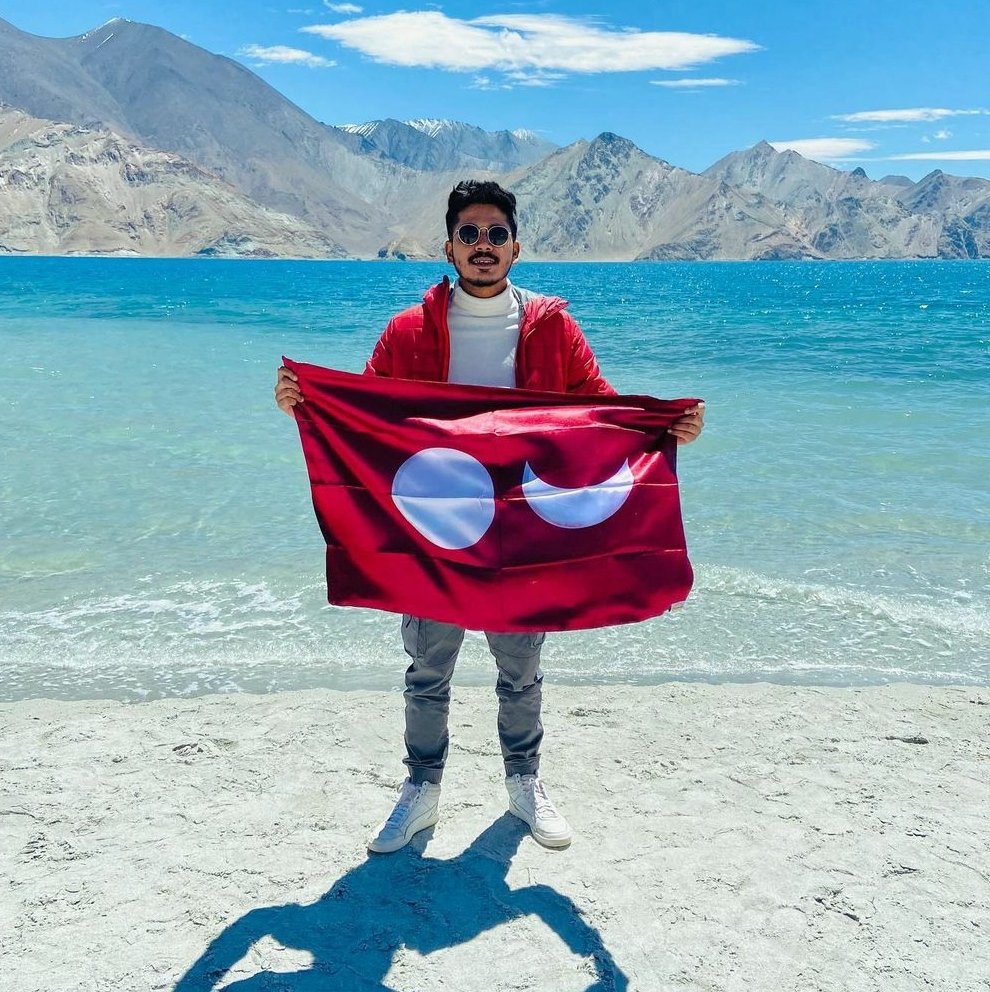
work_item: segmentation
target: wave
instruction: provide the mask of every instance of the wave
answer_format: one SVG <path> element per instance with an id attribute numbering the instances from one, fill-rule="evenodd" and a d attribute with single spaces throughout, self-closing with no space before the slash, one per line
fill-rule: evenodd
<path id="1" fill-rule="evenodd" d="M 724 566 L 708 566 L 699 570 L 698 591 L 771 603 L 785 602 L 806 607 L 823 608 L 846 617 L 864 616 L 884 620 L 910 631 L 934 631 L 978 637 L 990 642 L 990 610 L 987 606 L 959 602 L 952 595 L 935 590 L 910 598 L 904 595 L 881 594 L 842 586 L 807 583 L 785 580 Z"/>
<path id="2" fill-rule="evenodd" d="M 0 698 L 9 700 L 41 695 L 63 698 L 100 697 L 132 699 L 239 691 L 266 692 L 311 687 L 400 689 L 405 663 L 393 614 L 328 606 L 320 582 L 294 586 L 238 580 L 187 580 L 153 588 L 147 576 L 148 588 L 107 596 L 83 596 L 40 610 L 0 611 L 0 652 L 6 671 Z M 647 684 L 676 679 L 731 681 L 763 680 L 838 685 L 878 684 L 897 681 L 973 684 L 990 680 L 990 663 L 984 646 L 990 641 L 990 613 L 981 603 L 874 592 L 840 585 L 794 581 L 727 566 L 701 564 L 687 608 L 645 623 L 554 636 L 548 640 L 543 667 L 557 682 L 630 682 Z M 483 637 L 469 634 L 458 668 L 458 680 L 474 684 L 490 684 L 494 670 Z"/>

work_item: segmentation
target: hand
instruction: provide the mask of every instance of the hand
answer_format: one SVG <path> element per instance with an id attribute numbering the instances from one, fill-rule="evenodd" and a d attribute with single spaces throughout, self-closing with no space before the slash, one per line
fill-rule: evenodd
<path id="1" fill-rule="evenodd" d="M 298 383 L 298 378 L 295 373 L 283 366 L 279 368 L 274 394 L 277 406 L 288 415 L 294 416 L 293 408 L 296 404 L 304 402 Z"/>
<path id="2" fill-rule="evenodd" d="M 688 411 L 671 425 L 669 429 L 670 434 L 674 436 L 679 445 L 686 444 L 696 440 L 702 431 L 704 424 L 705 405 L 702 403 Z"/>

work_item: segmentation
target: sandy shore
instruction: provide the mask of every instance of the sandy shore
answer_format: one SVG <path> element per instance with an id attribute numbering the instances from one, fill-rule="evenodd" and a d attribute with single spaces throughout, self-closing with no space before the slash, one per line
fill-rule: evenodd
<path id="1" fill-rule="evenodd" d="M 440 824 L 398 855 L 367 857 L 363 841 L 389 808 L 402 778 L 400 694 L 315 692 L 126 704 L 29 702 L 0 706 L 0 955 L 6 992 L 201 990 L 548 990 L 755 990 L 809 992 L 990 990 L 990 690 L 899 686 L 858 690 L 676 684 L 657 687 L 547 688 L 543 774 L 575 830 L 575 843 L 562 853 L 541 849 L 506 810 L 494 723 L 494 692 L 457 688 L 451 718 L 453 740 Z"/>

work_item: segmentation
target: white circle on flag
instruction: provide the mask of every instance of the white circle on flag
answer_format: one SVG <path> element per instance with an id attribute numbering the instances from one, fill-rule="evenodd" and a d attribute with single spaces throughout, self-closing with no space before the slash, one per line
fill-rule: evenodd
<path id="1" fill-rule="evenodd" d="M 495 512 L 494 488 L 492 478 L 483 464 L 469 454 L 456 449 L 435 447 L 425 449 L 409 457 L 397 471 L 392 484 L 392 499 L 402 515 L 420 534 L 439 547 L 450 550 L 467 548 L 478 542 L 492 524 Z"/>

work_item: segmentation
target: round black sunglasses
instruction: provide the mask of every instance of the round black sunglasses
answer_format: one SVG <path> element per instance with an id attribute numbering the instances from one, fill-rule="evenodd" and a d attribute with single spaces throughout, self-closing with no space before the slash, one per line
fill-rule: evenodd
<path id="1" fill-rule="evenodd" d="M 477 244 L 482 234 L 485 234 L 490 245 L 497 247 L 504 246 L 510 240 L 511 232 L 506 226 L 499 224 L 486 227 L 480 227 L 476 224 L 466 223 L 461 225 L 456 229 L 455 234 L 459 241 L 466 246 L 473 246 Z"/>

